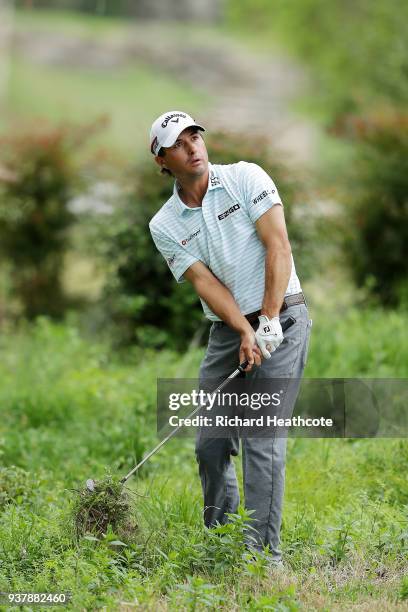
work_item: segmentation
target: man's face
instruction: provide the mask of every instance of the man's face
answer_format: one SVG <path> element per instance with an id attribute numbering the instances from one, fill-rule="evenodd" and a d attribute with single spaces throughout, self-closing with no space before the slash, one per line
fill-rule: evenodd
<path id="1" fill-rule="evenodd" d="M 172 147 L 165 148 L 165 157 L 156 156 L 156 162 L 161 166 L 171 171 L 174 176 L 181 179 L 185 178 L 189 179 L 202 176 L 208 171 L 208 155 L 206 146 L 199 130 L 192 128 L 186 128 L 178 137 L 176 141 Z"/>

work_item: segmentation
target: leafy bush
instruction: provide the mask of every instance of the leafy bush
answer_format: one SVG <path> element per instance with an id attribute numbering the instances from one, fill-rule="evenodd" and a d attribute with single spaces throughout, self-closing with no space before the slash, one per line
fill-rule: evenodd
<path id="1" fill-rule="evenodd" d="M 404 575 L 402 579 L 400 585 L 398 596 L 400 600 L 407 600 L 408 598 L 408 575 Z"/>
<path id="2" fill-rule="evenodd" d="M 407 291 L 408 273 L 407 257 L 408 231 L 408 114 L 382 113 L 364 118 L 350 117 L 337 123 L 336 133 L 355 142 L 356 152 L 350 181 L 347 185 L 349 193 L 345 233 L 345 243 L 352 270 L 358 284 L 367 284 L 384 305 L 396 305 Z"/>
<path id="3" fill-rule="evenodd" d="M 143 344 L 166 345 L 182 350 L 196 333 L 203 331 L 204 320 L 199 300 L 189 283 L 177 285 L 152 240 L 148 225 L 149 221 L 173 192 L 173 180 L 160 175 L 157 165 L 151 160 L 140 168 L 125 200 L 112 219 L 101 223 L 98 236 L 90 242 L 98 248 L 108 270 L 109 279 L 105 294 L 105 307 L 116 326 L 117 336 L 121 342 L 138 341 Z M 307 236 L 302 225 L 294 220 L 293 211 L 299 188 L 288 169 L 270 152 L 266 141 L 258 137 L 218 133 L 209 136 L 207 144 L 210 160 L 214 163 L 233 163 L 242 159 L 260 164 L 276 183 L 283 200 L 292 246 L 295 253 L 302 250 L 302 259 L 300 263 L 300 273 L 309 271 L 307 257 L 303 258 L 303 251 L 307 250 Z"/>
<path id="4" fill-rule="evenodd" d="M 10 276 L 14 291 L 21 303 L 23 315 L 31 319 L 40 314 L 61 315 L 65 302 L 60 278 L 64 255 L 68 241 L 68 230 L 75 220 L 67 205 L 80 183 L 77 155 L 82 149 L 97 126 L 96 122 L 94 125 L 77 127 L 67 125 L 55 128 L 45 124 L 21 132 L 7 134 L 0 139 L 0 147 L 3 172 L 0 176 L 0 253 L 11 266 Z"/>
<path id="5" fill-rule="evenodd" d="M 272 594 L 262 595 L 258 597 L 252 596 L 245 601 L 245 608 L 250 612 L 262 612 L 266 610 L 284 612 L 297 612 L 302 610 L 303 606 L 296 596 L 296 589 L 294 584 L 282 590 L 277 591 Z"/>
<path id="6" fill-rule="evenodd" d="M 12 466 L 10 467 L 0 467 L 0 512 L 8 504 L 14 503 L 19 504 L 32 501 L 35 496 L 37 488 L 42 484 L 40 478 L 36 478 L 32 475 L 19 467 Z"/>
<path id="7" fill-rule="evenodd" d="M 187 582 L 178 586 L 178 590 L 172 594 L 172 600 L 174 603 L 175 608 L 188 610 L 192 612 L 203 607 L 203 609 L 214 609 L 222 604 L 224 599 L 217 591 L 217 586 L 213 584 L 206 582 L 203 578 L 199 577 L 187 576 Z"/>

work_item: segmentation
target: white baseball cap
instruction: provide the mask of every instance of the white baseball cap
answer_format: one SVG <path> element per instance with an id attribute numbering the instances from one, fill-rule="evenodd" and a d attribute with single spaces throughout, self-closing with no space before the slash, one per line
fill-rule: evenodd
<path id="1" fill-rule="evenodd" d="M 182 131 L 189 127 L 196 127 L 205 132 L 205 128 L 195 122 L 193 118 L 184 112 L 180 111 L 170 111 L 161 115 L 153 122 L 150 133 L 150 148 L 153 155 L 157 155 L 162 147 L 171 147 L 175 142 Z"/>

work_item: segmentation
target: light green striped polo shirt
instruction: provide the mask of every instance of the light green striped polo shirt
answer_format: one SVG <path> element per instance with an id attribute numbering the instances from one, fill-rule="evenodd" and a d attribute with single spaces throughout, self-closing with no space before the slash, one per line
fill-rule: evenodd
<path id="1" fill-rule="evenodd" d="M 151 220 L 149 226 L 155 245 L 166 260 L 177 282 L 184 282 L 183 274 L 195 262 L 202 261 L 230 291 L 243 314 L 248 314 L 261 308 L 265 283 L 265 249 L 256 231 L 255 222 L 268 210 L 277 204 L 282 204 L 275 184 L 263 169 L 255 164 L 242 161 L 231 165 L 209 165 L 209 185 L 201 206 L 192 208 L 185 205 L 179 197 L 176 182 L 174 186 L 173 194 Z M 292 256 L 292 267 L 290 279 L 285 295 L 299 293 L 301 288 Z M 205 316 L 212 321 L 220 320 L 209 308 L 205 302 L 201 300 Z"/>

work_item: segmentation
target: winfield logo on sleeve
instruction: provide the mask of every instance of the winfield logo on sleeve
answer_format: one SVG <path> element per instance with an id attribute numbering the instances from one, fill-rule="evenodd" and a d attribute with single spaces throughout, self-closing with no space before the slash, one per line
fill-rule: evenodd
<path id="1" fill-rule="evenodd" d="M 188 238 L 184 239 L 181 241 L 181 245 L 185 246 L 188 243 L 193 239 L 201 232 L 201 228 L 198 229 L 198 230 L 191 234 L 190 235 Z"/>
<path id="2" fill-rule="evenodd" d="M 275 193 L 275 190 L 273 189 L 271 190 L 265 190 L 255 197 L 252 201 L 252 202 L 254 205 L 259 203 L 261 201 L 266 197 L 271 194 Z"/>
<path id="3" fill-rule="evenodd" d="M 237 210 L 240 209 L 240 205 L 239 204 L 235 204 L 227 210 L 222 213 L 218 215 L 218 219 L 221 220 L 225 219 L 228 216 L 233 213 Z"/>

